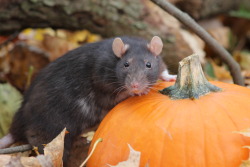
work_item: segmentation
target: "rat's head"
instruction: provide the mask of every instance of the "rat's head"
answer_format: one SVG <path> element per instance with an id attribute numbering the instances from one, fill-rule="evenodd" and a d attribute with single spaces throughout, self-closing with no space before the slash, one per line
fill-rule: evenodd
<path id="1" fill-rule="evenodd" d="M 123 88 L 131 95 L 140 95 L 148 93 L 151 86 L 156 82 L 159 77 L 161 62 L 159 55 L 161 53 L 163 46 L 162 40 L 158 36 L 154 36 L 148 44 L 146 41 L 140 39 L 122 38 L 115 38 L 113 42 L 112 48 L 114 53 L 119 59 L 116 67 L 117 77 L 119 82 L 123 84 Z"/>

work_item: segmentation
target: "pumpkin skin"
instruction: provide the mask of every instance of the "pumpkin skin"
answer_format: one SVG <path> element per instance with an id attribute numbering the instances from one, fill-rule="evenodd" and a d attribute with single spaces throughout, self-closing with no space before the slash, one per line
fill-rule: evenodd
<path id="1" fill-rule="evenodd" d="M 129 152 L 128 144 L 130 144 L 134 150 L 141 152 L 141 156 L 140 167 L 145 167 L 147 163 L 152 167 L 237 167 L 241 164 L 242 160 L 246 160 L 249 156 L 249 150 L 242 147 L 250 144 L 250 139 L 234 132 L 242 130 L 250 127 L 250 89 L 235 85 L 218 82 L 210 82 L 223 89 L 221 92 L 211 93 L 194 100 L 189 99 L 173 100 L 157 91 L 169 86 L 174 83 L 163 82 L 158 84 L 146 95 L 139 97 L 132 97 L 122 102 L 109 112 L 100 125 L 93 139 L 90 149 L 98 138 L 102 138 L 103 142 L 99 143 L 96 149 L 88 162 L 88 167 L 103 167 L 108 165 L 117 165 L 119 162 L 127 160 Z"/>

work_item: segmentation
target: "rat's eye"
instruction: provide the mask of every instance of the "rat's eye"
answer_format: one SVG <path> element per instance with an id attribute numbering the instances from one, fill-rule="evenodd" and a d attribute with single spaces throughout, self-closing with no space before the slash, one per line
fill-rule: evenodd
<path id="1" fill-rule="evenodd" d="M 146 65 L 147 68 L 151 68 L 151 63 L 149 62 L 147 62 Z"/>
<path id="2" fill-rule="evenodd" d="M 129 67 L 129 62 L 125 62 L 124 65 L 124 67 Z"/>

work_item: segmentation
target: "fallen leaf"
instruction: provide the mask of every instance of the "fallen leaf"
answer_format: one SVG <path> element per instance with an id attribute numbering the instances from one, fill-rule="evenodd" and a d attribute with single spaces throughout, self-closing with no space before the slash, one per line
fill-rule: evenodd
<path id="1" fill-rule="evenodd" d="M 34 46 L 27 45 L 26 43 L 22 42 L 16 44 L 14 48 L 8 53 L 10 70 L 9 69 L 9 73 L 6 76 L 7 81 L 11 83 L 14 86 L 21 91 L 24 91 L 27 87 L 27 82 L 29 74 L 30 69 L 31 65 L 34 69 L 33 76 L 39 71 L 46 66 L 49 62 L 48 56 L 49 56 L 47 52 L 41 49 Z"/>
<path id="2" fill-rule="evenodd" d="M 56 167 L 58 166 L 54 166 L 50 156 L 46 155 L 48 156 L 41 155 L 39 155 L 36 157 L 39 162 L 40 163 L 42 167 Z M 63 166 L 61 165 L 57 167 Z"/>
<path id="3" fill-rule="evenodd" d="M 0 155 L 0 166 L 12 167 L 16 166 L 29 167 L 62 167 L 63 165 L 62 159 L 63 155 L 64 145 L 64 140 L 66 129 L 64 129 L 59 135 L 48 144 L 45 146 L 44 150 L 44 154 L 41 154 L 35 157 L 24 157 L 9 155 Z"/>
<path id="4" fill-rule="evenodd" d="M 248 71 L 244 70 L 243 72 L 242 70 L 242 75 L 244 76 L 245 82 L 246 87 L 250 88 L 250 70 Z"/>
<path id="5" fill-rule="evenodd" d="M 246 51 L 235 51 L 233 54 L 233 56 L 238 63 L 239 63 L 242 68 L 242 69 L 246 70 L 250 70 L 250 52 Z"/>
<path id="6" fill-rule="evenodd" d="M 25 29 L 18 35 L 19 40 L 24 40 L 28 42 L 28 43 L 35 40 L 38 41 L 42 41 L 44 37 L 45 34 L 48 34 L 52 36 L 55 36 L 56 32 L 53 29 L 49 28 L 40 28 L 36 29 L 29 28 Z"/>
<path id="7" fill-rule="evenodd" d="M 11 156 L 9 155 L 0 155 L 0 166 L 4 166 L 6 164 L 11 160 Z"/>
<path id="8" fill-rule="evenodd" d="M 238 167 L 250 167 L 250 156 L 247 160 L 243 160 L 240 166 Z M 246 148 L 250 149 L 250 146 L 244 146 L 244 148 Z M 247 133 L 249 133 L 248 131 Z M 250 130 L 249 129 L 249 131 L 250 131 Z"/>
<path id="9" fill-rule="evenodd" d="M 191 49 L 192 49 L 193 53 L 197 53 L 199 56 L 199 58 L 202 64 L 206 63 L 205 62 L 205 58 L 206 54 L 204 51 L 205 44 L 198 36 L 193 33 L 188 32 L 190 31 L 182 30 L 180 28 L 180 32 L 183 38 Z"/>
<path id="10" fill-rule="evenodd" d="M 10 69 L 10 66 L 8 52 L 9 52 L 14 48 L 14 44 L 12 43 L 10 43 L 6 45 L 1 47 L 0 50 L 0 80 L 4 80 L 3 81 L 5 80 L 5 75 L 9 73 Z"/>
<path id="11" fill-rule="evenodd" d="M 122 162 L 120 162 L 116 165 L 115 166 L 109 165 L 111 167 L 139 167 L 140 163 L 140 159 L 141 153 L 142 152 L 136 151 L 128 144 L 128 146 L 130 150 L 129 156 L 127 160 Z"/>
<path id="12" fill-rule="evenodd" d="M 243 160 L 242 164 L 238 167 L 250 167 L 250 160 Z"/>
<path id="13" fill-rule="evenodd" d="M 229 71 L 226 67 L 227 66 L 219 66 L 214 62 L 210 60 L 211 65 L 213 66 L 215 77 L 220 81 L 230 83 L 232 82 L 232 77 Z"/>
<path id="14" fill-rule="evenodd" d="M 18 36 L 19 40 L 24 41 L 29 45 L 37 47 L 46 51 L 50 54 L 49 58 L 51 62 L 64 54 L 70 50 L 71 50 L 77 47 L 82 43 L 99 41 L 102 37 L 99 35 L 90 33 L 88 30 L 70 31 L 62 29 L 54 30 L 50 28 L 46 28 L 42 29 L 43 28 L 34 29 L 28 28 L 24 30 Z"/>
<path id="15" fill-rule="evenodd" d="M 86 30 L 81 30 L 73 32 L 66 31 L 66 35 L 65 38 L 69 41 L 76 44 L 81 43 L 82 43 L 87 40 L 87 39 L 90 34 L 90 32 Z"/>
<path id="16" fill-rule="evenodd" d="M 79 44 L 72 43 L 68 41 L 67 40 L 67 39 L 62 38 L 55 36 L 53 36 L 46 34 L 45 33 L 44 38 L 40 45 L 41 45 L 40 47 L 44 50 L 46 50 L 49 54 L 49 58 L 50 62 L 55 60 L 56 59 L 60 57 L 64 54 L 70 50 L 71 50 L 77 47 L 78 45 Z"/>
<path id="17" fill-rule="evenodd" d="M 234 131 L 234 133 L 238 133 L 244 135 L 242 136 L 250 137 L 250 128 L 247 129 L 246 129 L 239 131 Z M 250 167 L 250 156 L 247 160 L 243 160 L 240 166 L 241 167 Z M 246 148 L 250 149 L 250 146 L 245 146 L 242 148 Z"/>
<path id="18" fill-rule="evenodd" d="M 240 6 L 240 7 L 236 9 L 238 10 L 234 10 L 229 13 L 230 15 L 235 17 L 244 18 L 247 20 L 249 20 L 250 18 L 250 16 L 249 5 L 244 4 L 244 2 L 244 1 L 243 1 Z M 247 1 L 245 1 L 245 3 L 247 3 Z"/>
<path id="19" fill-rule="evenodd" d="M 208 31 L 214 39 L 216 39 L 223 47 L 228 48 L 229 48 L 230 44 L 229 46 L 230 40 L 229 41 L 230 37 L 229 39 L 230 35 L 230 29 L 227 27 L 219 27 L 217 28 L 208 30 Z"/>
<path id="20" fill-rule="evenodd" d="M 240 131 L 234 131 L 234 133 L 238 133 L 244 135 L 242 136 L 250 137 L 250 127 L 249 129 L 245 129 Z"/>
<path id="21" fill-rule="evenodd" d="M 210 80 L 218 80 L 224 82 L 231 83 L 233 82 L 232 79 L 231 75 L 229 71 L 225 65 L 219 66 L 211 59 L 207 59 L 206 64 L 205 62 L 204 70 L 205 74 L 209 81 Z"/>
<path id="22" fill-rule="evenodd" d="M 211 77 L 211 79 L 216 79 L 216 78 L 213 66 L 212 65 L 209 61 L 207 61 L 204 66 L 204 71 L 207 76 L 206 76 L 208 79 L 209 81 Z"/>
<path id="23" fill-rule="evenodd" d="M 13 160 L 16 164 L 21 163 L 22 167 L 42 167 L 39 161 L 40 160 L 35 157 L 14 157 L 13 155 L 9 163 L 10 164 L 14 163 L 13 162 Z"/>
<path id="24" fill-rule="evenodd" d="M 243 146 L 243 148 L 245 148 L 250 149 L 250 146 Z"/>
<path id="25" fill-rule="evenodd" d="M 204 20 L 198 23 L 203 27 L 203 28 L 207 30 L 214 39 L 224 47 L 227 48 L 229 48 L 230 38 L 230 29 L 222 24 L 221 20 L 218 18 L 212 18 L 214 19 L 210 19 Z"/>
<path id="26" fill-rule="evenodd" d="M 101 36 L 100 35 L 92 34 L 88 36 L 87 39 L 87 43 L 97 42 L 97 41 L 101 40 Z"/>
<path id="27" fill-rule="evenodd" d="M 14 114 L 20 106 L 20 101 L 21 103 L 22 96 L 19 91 L 14 88 L 14 87 L 7 83 L 3 83 L 5 84 L 0 84 L 0 124 L 0 138 L 6 134 L 8 132 L 12 118 Z"/>
<path id="28" fill-rule="evenodd" d="M 62 166 L 62 161 L 64 146 L 64 140 L 66 132 L 66 127 L 59 135 L 48 144 L 45 146 L 44 151 L 44 155 L 48 156 L 52 159 L 53 163 L 53 165 L 57 167 Z"/>

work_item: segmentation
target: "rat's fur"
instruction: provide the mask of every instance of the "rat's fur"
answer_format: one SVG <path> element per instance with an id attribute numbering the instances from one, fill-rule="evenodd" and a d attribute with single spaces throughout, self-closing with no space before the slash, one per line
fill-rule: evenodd
<path id="1" fill-rule="evenodd" d="M 105 114 L 119 102 L 129 97 L 129 96 L 146 94 L 151 86 L 155 83 L 165 69 L 165 66 L 160 57 L 155 55 L 149 51 L 148 42 L 139 38 L 125 37 L 121 37 L 122 41 L 128 46 L 124 55 L 120 58 L 115 55 L 112 49 L 113 39 L 104 40 L 100 42 L 87 44 L 69 52 L 51 63 L 38 74 L 28 90 L 26 91 L 22 105 L 14 117 L 10 130 L 10 133 L 15 141 L 21 141 L 31 143 L 29 144 L 37 146 L 48 143 L 55 137 L 66 127 L 69 132 L 65 138 L 65 142 L 64 161 L 66 161 L 73 139 L 82 133 L 85 129 L 93 126 L 100 122 Z M 132 82 L 139 84 L 139 93 L 134 95 L 131 85 Z M 151 68 L 145 67 L 147 62 L 151 62 Z M 124 62 L 129 62 L 129 68 L 124 67 Z"/>

